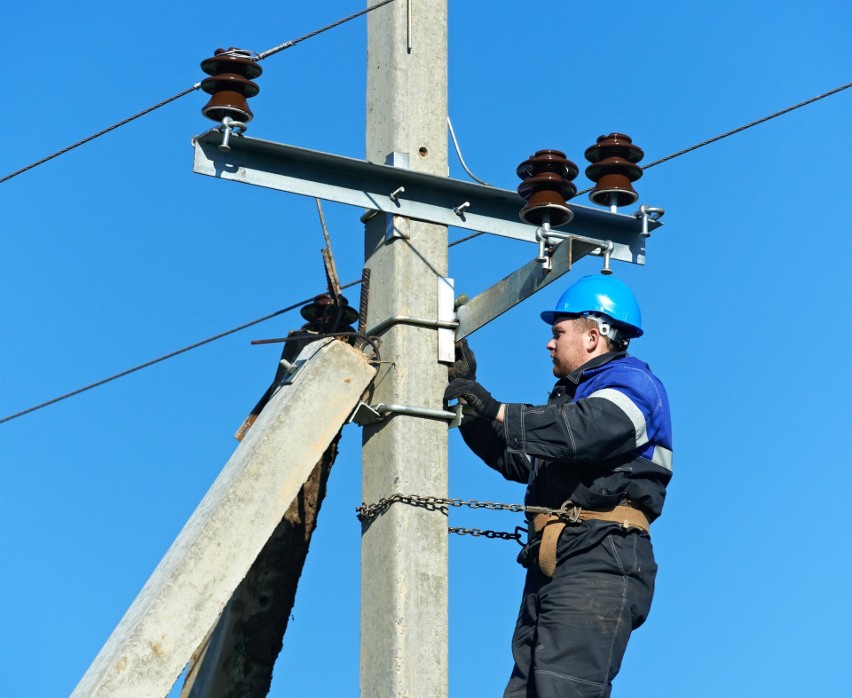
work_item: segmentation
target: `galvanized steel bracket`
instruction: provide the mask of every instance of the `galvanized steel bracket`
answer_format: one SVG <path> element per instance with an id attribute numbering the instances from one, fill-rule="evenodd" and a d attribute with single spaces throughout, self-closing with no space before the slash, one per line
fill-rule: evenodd
<path id="1" fill-rule="evenodd" d="M 447 420 L 449 428 L 457 427 L 463 422 L 462 404 L 453 405 L 453 411 L 404 405 L 379 403 L 374 405 L 370 405 L 364 402 L 360 402 L 349 419 L 349 423 L 354 423 L 360 426 L 367 426 L 383 421 L 390 415 L 404 415 L 432 419 Z"/>
<path id="2" fill-rule="evenodd" d="M 408 218 L 537 243 L 535 226 L 521 220 L 518 213 L 526 203 L 516 192 L 415 171 L 401 167 L 373 163 L 242 136 L 231 137 L 229 152 L 223 154 L 218 147 L 221 139 L 218 133 L 205 133 L 194 139 L 195 156 L 194 171 L 216 178 L 250 184 L 365 208 L 369 217 L 380 211 L 392 217 Z M 642 221 L 635 216 L 568 203 L 574 215 L 572 222 L 564 227 L 566 232 L 596 240 L 601 244 L 612 241 L 611 259 L 644 265 L 647 234 L 643 236 L 643 221 L 648 232 L 662 225 L 652 218 Z M 392 226 L 387 239 L 405 236 L 404 226 Z"/>

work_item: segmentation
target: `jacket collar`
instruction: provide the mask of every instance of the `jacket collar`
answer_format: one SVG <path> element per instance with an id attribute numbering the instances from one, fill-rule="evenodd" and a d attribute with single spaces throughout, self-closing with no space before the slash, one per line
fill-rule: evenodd
<path id="1" fill-rule="evenodd" d="M 560 383 L 569 382 L 575 387 L 579 384 L 584 374 L 598 368 L 615 360 L 627 356 L 627 351 L 618 351 L 616 352 L 608 352 L 597 356 L 559 381 Z"/>

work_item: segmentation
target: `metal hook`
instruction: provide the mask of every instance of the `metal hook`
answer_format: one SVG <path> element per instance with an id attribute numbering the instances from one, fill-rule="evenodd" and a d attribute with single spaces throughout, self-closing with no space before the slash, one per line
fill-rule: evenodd
<path id="1" fill-rule="evenodd" d="M 464 216 L 464 211 L 471 206 L 470 201 L 466 201 L 458 206 L 453 208 L 454 213 L 461 218 L 465 217 Z"/>
<path id="2" fill-rule="evenodd" d="M 611 255 L 614 248 L 613 242 L 610 240 L 608 240 L 606 245 L 603 249 L 604 261 L 604 265 L 601 271 L 602 274 L 607 275 L 613 274 L 610 265 Z"/>
<path id="3" fill-rule="evenodd" d="M 231 148 L 229 144 L 232 132 L 236 132 L 236 135 L 240 135 L 246 131 L 247 129 L 246 123 L 234 120 L 229 116 L 225 116 L 222 120 L 219 130 L 223 131 L 223 138 L 222 142 L 217 148 L 222 152 L 230 152 Z"/>
<path id="4" fill-rule="evenodd" d="M 405 187 L 401 186 L 394 191 L 388 195 L 391 201 L 396 202 L 398 201 L 399 195 L 405 192 Z"/>
<path id="5" fill-rule="evenodd" d="M 641 236 L 646 237 L 650 237 L 650 233 L 648 229 L 648 224 L 649 220 L 657 221 L 665 214 L 665 210 L 661 208 L 652 207 L 642 204 L 636 214 L 636 217 L 641 217 L 642 223 L 642 227 Z"/>
<path id="6" fill-rule="evenodd" d="M 539 251 L 535 261 L 539 263 L 544 271 L 552 271 L 552 250 L 548 237 L 551 233 L 549 216 L 544 214 L 542 220 L 542 226 L 536 229 L 535 237 L 539 245 Z"/>

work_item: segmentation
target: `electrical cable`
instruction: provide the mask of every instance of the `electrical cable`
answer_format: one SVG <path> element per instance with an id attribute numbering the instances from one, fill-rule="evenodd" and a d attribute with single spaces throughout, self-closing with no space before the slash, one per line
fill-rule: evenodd
<path id="1" fill-rule="evenodd" d="M 736 128 L 666 156 L 642 166 L 643 171 L 733 135 L 768 121 L 852 87 L 852 81 L 826 92 Z M 484 234 L 482 231 L 449 243 L 447 247 L 452 247 Z M 578 192 L 575 196 L 579 196 L 591 192 L 593 187 Z"/>
<path id="2" fill-rule="evenodd" d="M 59 402 L 133 373 L 149 367 L 220 339 L 276 317 L 312 302 L 313 297 L 291 305 L 267 315 L 218 334 L 162 356 L 118 373 L 111 376 L 42 403 L 10 415 L 0 419 L 1 424 Z M 341 286 L 342 290 L 361 283 L 360 279 Z"/>
<path id="3" fill-rule="evenodd" d="M 448 248 L 452 247 L 485 234 L 484 232 L 477 232 L 472 234 L 449 243 Z"/>
<path id="4" fill-rule="evenodd" d="M 480 184 L 487 186 L 491 186 L 487 182 L 475 176 L 468 167 L 465 162 L 461 152 L 460 147 L 453 128 L 449 115 L 447 116 L 447 122 L 450 135 L 458 158 L 465 172 L 474 180 Z"/>
<path id="5" fill-rule="evenodd" d="M 66 153 L 160 108 L 178 99 L 199 89 L 202 83 L 198 82 L 192 86 L 152 106 L 56 152 L 0 178 L 0 184 Z M 396 0 L 383 0 L 383 1 L 302 36 L 256 55 L 254 60 L 259 61 L 286 49 L 381 7 Z"/>
<path id="6" fill-rule="evenodd" d="M 257 56 L 256 60 L 262 60 L 267 57 L 293 46 L 303 41 L 349 21 L 395 1 L 396 0 L 383 0 L 383 1 L 369 7 L 328 25 L 296 39 L 285 43 L 261 53 Z"/>
<path id="7" fill-rule="evenodd" d="M 200 87 L 200 83 L 196 83 L 195 85 L 146 109 L 81 140 L 54 153 L 0 178 L 0 184 L 49 161 L 133 121 L 194 91 Z"/>
<path id="8" fill-rule="evenodd" d="M 644 165 L 642 169 L 646 170 L 657 165 L 740 132 L 752 127 L 763 123 L 797 109 L 803 107 L 852 87 L 852 82 L 851 82 L 834 89 L 764 117 L 732 130 L 719 135 L 687 148 Z"/>
<path id="9" fill-rule="evenodd" d="M 235 333 L 283 314 L 308 303 L 313 299 L 307 299 L 255 320 L 129 369 L 55 398 L 0 419 L 1 424 L 82 393 Z M 644 165 L 643 170 L 660 164 L 768 121 L 852 87 L 851 82 L 834 89 L 679 151 Z M 0 179 L 1 183 L 90 141 L 188 94 L 199 88 L 197 84 L 147 109 L 47 157 Z M 301 37 L 259 54 L 256 60 L 261 60 L 305 40 L 394 1 L 384 0 L 379 3 Z M 449 118 L 448 124 L 457 152 L 466 172 L 478 182 L 485 184 L 471 173 L 464 164 Z M 452 247 L 484 234 L 478 232 L 447 244 Z M 342 286 L 341 290 L 360 283 L 361 279 Z M 590 188 L 577 194 L 589 193 Z"/>

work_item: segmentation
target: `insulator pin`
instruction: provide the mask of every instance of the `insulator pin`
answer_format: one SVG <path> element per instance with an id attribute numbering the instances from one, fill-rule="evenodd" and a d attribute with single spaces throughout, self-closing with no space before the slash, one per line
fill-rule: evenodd
<path id="1" fill-rule="evenodd" d="M 639 198 L 631 183 L 643 176 L 642 168 L 636 164 L 645 156 L 643 150 L 634 144 L 629 136 L 619 133 L 612 133 L 607 136 L 599 136 L 596 144 L 585 150 L 585 156 L 592 164 L 586 168 L 585 175 L 594 182 L 595 186 L 589 197 L 594 203 L 605 206 L 618 207 L 632 204 Z"/>
<path id="2" fill-rule="evenodd" d="M 253 119 L 253 115 L 247 104 L 247 99 L 256 96 L 259 92 L 259 86 L 251 80 L 261 75 L 262 69 L 252 57 L 250 52 L 240 49 L 216 49 L 214 56 L 201 62 L 201 69 L 210 76 L 201 82 L 201 89 L 211 95 L 210 101 L 202 108 L 202 114 L 213 121 L 220 122 L 227 116 L 236 121 L 247 123 Z"/>
<path id="3" fill-rule="evenodd" d="M 573 213 L 565 202 L 576 194 L 576 187 L 571 180 L 577 176 L 579 171 L 576 165 L 566 158 L 566 154 L 558 150 L 546 149 L 537 152 L 517 167 L 517 174 L 523 181 L 518 188 L 518 192 L 528 203 L 520 212 L 521 220 L 540 226 L 546 221 L 552 227 L 558 227 L 572 221 Z"/>

